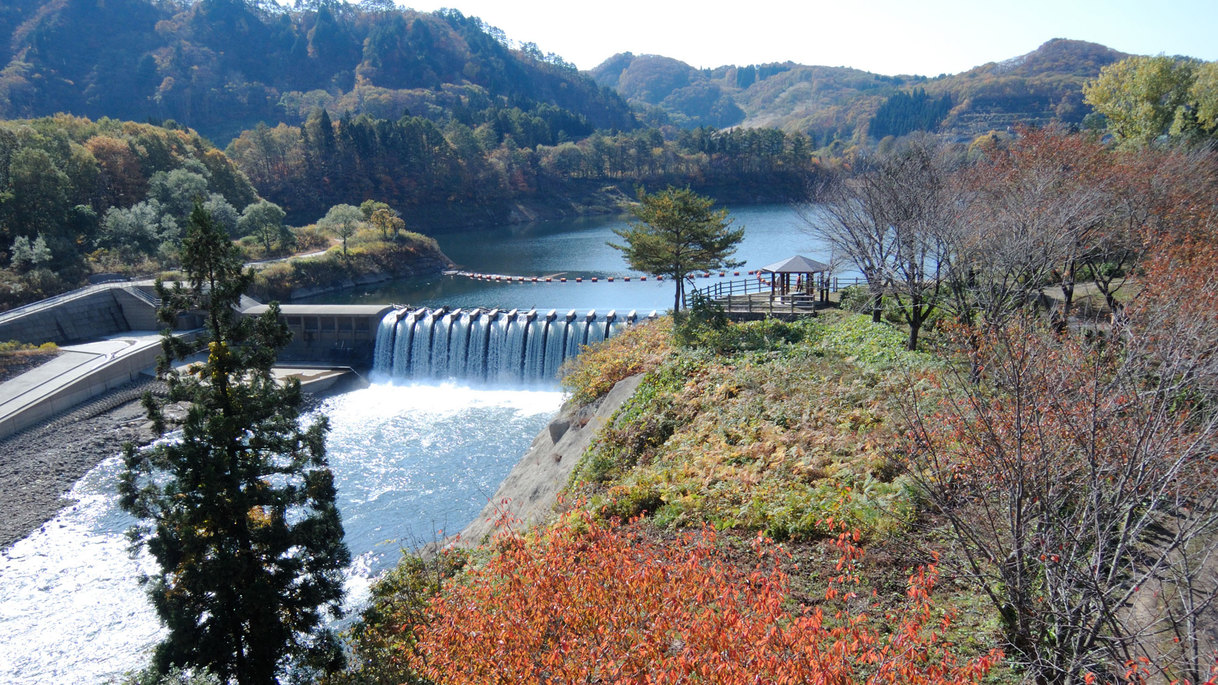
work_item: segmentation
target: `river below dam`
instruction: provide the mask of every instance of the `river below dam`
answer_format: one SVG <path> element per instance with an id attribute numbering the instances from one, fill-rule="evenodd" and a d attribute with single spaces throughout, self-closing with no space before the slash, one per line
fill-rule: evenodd
<path id="1" fill-rule="evenodd" d="M 337 485 L 347 542 L 355 560 L 348 574 L 349 605 L 356 608 L 365 600 L 371 579 L 395 563 L 401 552 L 460 530 L 476 515 L 564 399 L 556 384 L 548 380 L 524 388 L 487 381 L 477 385 L 454 379 L 380 378 L 371 387 L 324 399 L 318 410 L 331 417 L 328 452 Z M 142 666 L 162 631 L 137 579 L 154 568 L 147 556 L 131 557 L 124 533 L 133 521 L 116 506 L 115 482 L 122 463 L 117 455 L 100 464 L 77 483 L 67 498 L 73 503 L 37 531 L 0 552 L 0 682 L 11 684 L 108 682 Z M 489 236 L 441 235 L 441 246 L 462 268 L 479 272 L 531 276 L 564 273 L 585 283 L 493 283 L 449 276 L 327 296 L 314 302 L 391 302 L 430 306 L 616 311 L 662 312 L 672 304 L 671 282 L 622 282 L 618 276 L 631 275 L 618 252 L 604 245 L 627 220 L 602 217 L 565 222 L 505 227 Z M 731 212 L 747 234 L 737 256 L 752 270 L 797 253 L 827 262 L 830 257 L 800 230 L 800 219 L 787 207 L 748 207 Z"/>
<path id="2" fill-rule="evenodd" d="M 318 410 L 331 417 L 328 452 L 337 487 L 347 542 L 355 559 L 348 574 L 348 604 L 357 608 L 366 598 L 370 579 L 396 562 L 402 551 L 458 531 L 480 511 L 507 473 L 561 404 L 562 394 L 557 390 L 477 388 L 452 383 L 381 384 L 326 399 Z M 134 521 L 118 508 L 115 487 L 122 460 L 117 455 L 101 463 L 74 486 L 69 498 L 76 501 L 39 530 L 0 553 L 0 681 L 7 684 L 98 683 L 141 667 L 162 631 L 137 579 L 156 567 L 147 554 L 132 559 L 124 533 Z"/>

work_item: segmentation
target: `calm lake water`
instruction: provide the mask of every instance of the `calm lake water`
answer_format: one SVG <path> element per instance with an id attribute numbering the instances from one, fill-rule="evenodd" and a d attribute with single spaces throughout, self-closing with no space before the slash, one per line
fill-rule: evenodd
<path id="1" fill-rule="evenodd" d="M 397 561 L 400 551 L 459 530 L 475 516 L 564 399 L 556 387 L 537 389 L 471 387 L 453 383 L 382 383 L 329 399 L 320 407 L 332 420 L 327 450 L 337 482 L 347 541 L 355 560 L 348 577 L 349 601 L 355 607 L 365 600 L 370 579 Z M 123 534 L 133 521 L 118 509 L 113 487 L 122 462 L 116 456 L 104 462 L 79 481 L 68 496 L 74 504 L 31 535 L 0 552 L 0 683 L 102 683 L 141 666 L 162 632 L 137 580 L 155 567 L 147 556 L 132 558 Z M 600 218 L 505 228 L 494 237 L 446 235 L 441 246 L 463 269 L 525 276 L 565 274 L 570 279 L 630 275 L 617 251 L 605 245 L 623 218 Z M 431 306 L 662 311 L 671 305 L 671 282 L 498 284 L 446 277 L 422 283 L 401 284 L 329 298 L 330 302 L 397 302 Z M 752 270 L 797 253 L 827 262 L 828 257 L 800 228 L 799 219 L 786 207 L 754 207 L 732 211 L 747 233 L 738 255 Z"/>
<path id="2" fill-rule="evenodd" d="M 463 270 L 480 273 L 532 277 L 568 278 L 568 283 L 494 283 L 453 276 L 406 282 L 394 282 L 358 290 L 319 296 L 305 301 L 321 303 L 397 303 L 421 306 L 480 307 L 508 309 L 571 310 L 664 311 L 672 306 L 674 285 L 669 281 L 637 281 L 643 275 L 628 268 L 619 251 L 609 247 L 608 242 L 621 242 L 612 229 L 627 227 L 630 216 L 588 218 L 501 227 L 490 234 L 445 234 L 438 238 L 442 250 Z M 798 253 L 828 263 L 828 250 L 804 231 L 804 223 L 790 207 L 769 205 L 730 209 L 734 227 L 744 226 L 745 236 L 734 257 L 745 264 L 737 269 L 744 274 Z M 699 288 L 720 279 L 695 279 Z M 630 283 L 619 280 L 629 275 Z M 614 283 L 604 281 L 614 276 Z"/>

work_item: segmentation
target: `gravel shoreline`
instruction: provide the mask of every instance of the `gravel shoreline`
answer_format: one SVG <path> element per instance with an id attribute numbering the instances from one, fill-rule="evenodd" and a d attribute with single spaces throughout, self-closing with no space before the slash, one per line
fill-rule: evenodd
<path id="1" fill-rule="evenodd" d="M 149 443 L 154 437 L 139 398 L 143 391 L 153 387 L 152 382 L 120 388 L 46 423 L 27 429 L 0 441 L 0 513 L 0 548 L 6 548 L 39 528 L 72 502 L 65 497 L 75 483 L 102 460 L 119 453 L 126 442 Z"/>
<path id="2" fill-rule="evenodd" d="M 156 439 L 140 398 L 145 391 L 164 393 L 163 383 L 149 380 L 120 387 L 51 420 L 0 440 L 0 537 L 0 549 L 5 549 L 37 530 L 64 508 L 73 504 L 66 496 L 77 481 L 104 459 L 119 454 L 127 441 L 143 446 Z M 301 414 L 317 407 L 323 397 L 350 387 L 345 385 L 319 393 L 302 393 Z M 166 416 L 170 423 L 183 414 L 184 407 L 176 411 L 169 406 Z"/>

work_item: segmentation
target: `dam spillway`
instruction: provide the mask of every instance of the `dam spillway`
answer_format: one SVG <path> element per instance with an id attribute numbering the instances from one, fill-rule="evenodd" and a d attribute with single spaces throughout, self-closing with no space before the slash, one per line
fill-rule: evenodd
<path id="1" fill-rule="evenodd" d="M 615 310 L 599 316 L 595 310 L 583 313 L 572 310 L 563 315 L 552 309 L 548 312 L 488 309 L 424 309 L 396 309 L 383 316 L 376 333 L 373 371 L 384 377 L 410 379 L 456 379 L 507 385 L 542 383 L 554 380 L 563 362 L 579 354 L 584 346 L 611 338 L 629 326 L 656 317 L 655 311 L 642 319 L 633 311 L 621 317 Z"/>

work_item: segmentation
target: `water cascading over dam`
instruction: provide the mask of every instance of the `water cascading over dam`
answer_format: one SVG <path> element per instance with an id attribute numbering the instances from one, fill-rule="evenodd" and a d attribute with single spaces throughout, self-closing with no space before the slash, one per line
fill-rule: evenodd
<path id="1" fill-rule="evenodd" d="M 614 310 L 600 317 L 594 310 L 581 314 L 573 310 L 562 316 L 553 309 L 548 313 L 477 309 L 465 311 L 442 309 L 393 310 L 383 318 L 377 331 L 373 371 L 381 375 L 398 378 L 456 378 L 500 384 L 514 384 L 553 380 L 564 360 L 577 356 L 583 346 L 608 339 L 640 320 L 634 311 L 620 318 Z M 643 320 L 652 319 L 657 315 L 653 312 Z"/>

